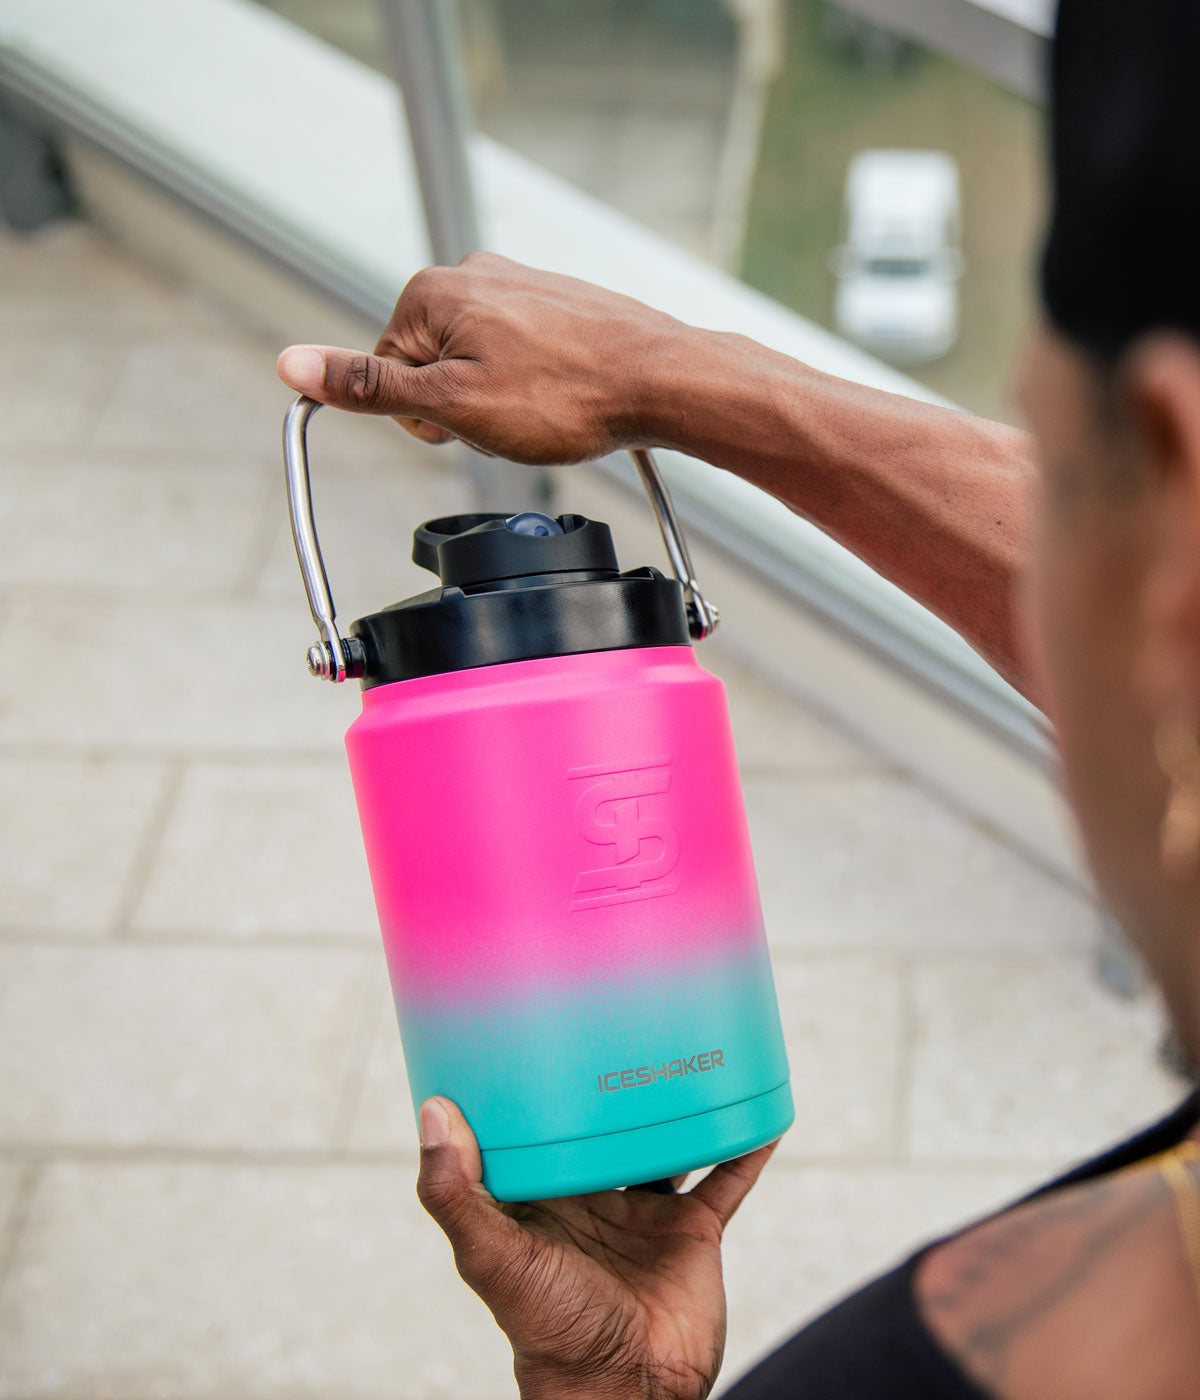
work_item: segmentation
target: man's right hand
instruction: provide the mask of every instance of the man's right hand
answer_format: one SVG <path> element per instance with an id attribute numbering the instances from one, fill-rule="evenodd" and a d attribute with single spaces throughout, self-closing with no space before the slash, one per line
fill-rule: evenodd
<path id="1" fill-rule="evenodd" d="M 546 465 L 590 460 L 625 447 L 648 443 L 647 430 L 662 397 L 663 374 L 683 358 L 683 344 L 702 333 L 635 300 L 570 277 L 534 270 L 494 254 L 473 252 L 456 268 L 432 267 L 410 279 L 373 354 L 325 346 L 291 346 L 279 356 L 277 371 L 286 384 L 322 403 L 350 411 L 391 415 L 415 436 L 432 443 L 457 438 L 487 454 L 519 462 Z"/>
<path id="2" fill-rule="evenodd" d="M 725 1342 L 725 1300 L 721 1274 L 721 1238 L 728 1221 L 756 1181 L 773 1150 L 772 1145 L 716 1167 L 686 1193 L 666 1194 L 640 1189 L 602 1191 L 576 1197 L 516 1204 L 499 1204 L 482 1185 L 482 1161 L 477 1142 L 459 1109 L 447 1099 L 431 1098 L 422 1105 L 419 1198 L 450 1240 L 461 1277 L 485 1302 L 511 1343 L 522 1400 L 706 1400 L 719 1373 Z"/>

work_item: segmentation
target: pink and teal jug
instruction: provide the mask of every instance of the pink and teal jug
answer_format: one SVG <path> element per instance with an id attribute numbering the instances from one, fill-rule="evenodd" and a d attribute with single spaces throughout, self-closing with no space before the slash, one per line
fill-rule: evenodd
<path id="1" fill-rule="evenodd" d="M 691 643 L 713 630 L 715 614 L 698 589 L 666 489 L 648 452 L 633 453 L 659 519 L 676 578 L 649 567 L 620 572 L 608 526 L 573 514 L 461 514 L 419 526 L 412 557 L 440 580 L 431 590 L 363 617 L 340 634 L 312 517 L 305 435 L 315 403 L 302 397 L 287 412 L 284 441 L 293 535 L 319 640 L 309 653 L 309 670 L 331 680 L 359 679 L 364 701 L 346 744 L 414 1103 L 438 1093 L 461 1106 L 481 1146 L 485 1186 L 500 1200 L 527 1200 L 651 1182 L 742 1154 L 779 1136 L 793 1120 L 788 1073 L 723 685 L 698 665 Z"/>

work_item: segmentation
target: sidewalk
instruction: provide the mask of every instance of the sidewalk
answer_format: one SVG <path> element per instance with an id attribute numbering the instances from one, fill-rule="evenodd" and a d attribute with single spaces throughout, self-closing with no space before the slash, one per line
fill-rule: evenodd
<path id="1" fill-rule="evenodd" d="M 289 539 L 277 442 L 288 393 L 273 377 L 274 350 L 189 294 L 140 269 L 83 227 L 61 227 L 27 243 L 0 237 L 0 641 L 5 659 L 0 711 L 0 1400 L 490 1399 L 512 1393 L 507 1347 L 414 1199 L 415 1135 L 341 743 L 358 696 L 310 681 L 302 662 L 311 631 Z M 1099 990 L 1090 967 L 1094 909 L 723 654 L 716 641 L 703 654 L 729 687 L 793 1068 L 799 1121 L 728 1234 L 730 1325 L 726 1378 L 833 1296 L 921 1239 L 987 1208 L 1165 1107 L 1183 1091 L 1154 1061 L 1159 1014 L 1150 1000 L 1122 1004 Z M 406 555 L 413 524 L 467 506 L 442 457 L 383 422 L 322 415 L 313 426 L 316 507 L 343 617 L 424 587 Z M 602 512 L 609 487 L 575 468 L 564 477 L 563 506 Z"/>

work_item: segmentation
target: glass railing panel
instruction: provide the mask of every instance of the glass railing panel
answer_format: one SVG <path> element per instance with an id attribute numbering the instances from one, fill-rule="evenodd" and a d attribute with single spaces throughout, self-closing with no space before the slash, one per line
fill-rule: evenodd
<path id="1" fill-rule="evenodd" d="M 799 313 L 901 368 L 939 394 L 975 412 L 1010 419 L 1009 377 L 1017 343 L 1032 314 L 1031 275 L 1042 205 L 1039 111 L 1034 104 L 971 68 L 827 0 L 461 0 L 462 55 L 480 131 Z M 954 209 L 926 211 L 947 227 L 918 232 L 916 252 L 889 257 L 887 248 L 846 249 L 854 213 L 846 184 L 856 154 L 878 149 L 941 151 L 958 173 Z M 261 0 L 268 7 L 383 72 L 389 68 L 379 0 Z"/>

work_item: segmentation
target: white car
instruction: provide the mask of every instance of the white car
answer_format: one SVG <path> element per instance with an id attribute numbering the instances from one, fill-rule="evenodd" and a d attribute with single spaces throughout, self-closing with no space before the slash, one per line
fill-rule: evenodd
<path id="1" fill-rule="evenodd" d="M 839 332 L 877 355 L 896 362 L 915 363 L 939 359 L 956 343 L 959 327 L 958 280 L 961 274 L 959 177 L 956 162 L 944 152 L 916 150 L 871 150 L 859 153 L 849 165 L 845 201 L 845 243 L 833 254 L 832 269 L 836 277 L 835 320 Z"/>

